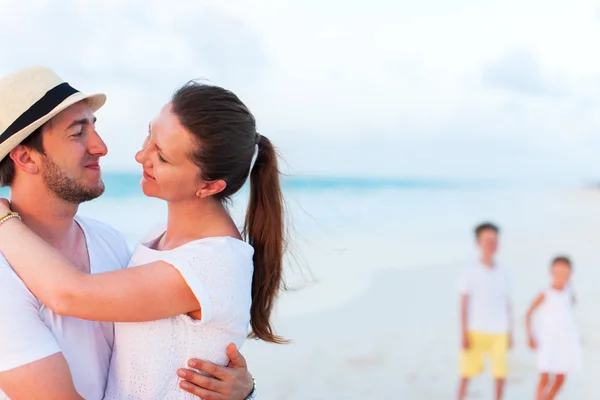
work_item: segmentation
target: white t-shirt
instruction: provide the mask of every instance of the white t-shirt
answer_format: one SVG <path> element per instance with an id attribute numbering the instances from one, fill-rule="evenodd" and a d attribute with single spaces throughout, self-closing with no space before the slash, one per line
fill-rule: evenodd
<path id="1" fill-rule="evenodd" d="M 80 395 L 87 400 L 101 400 L 104 394 L 113 343 L 113 324 L 87 321 L 70 317 L 62 317 L 45 307 L 27 288 L 10 266 L 4 257 L 0 255 L 0 371 L 7 371 L 41 359 L 57 353 L 62 352 L 70 368 L 75 387 Z M 84 232 L 89 254 L 91 273 L 112 271 L 126 267 L 129 260 L 130 252 L 124 239 L 120 233 L 106 225 L 92 219 L 77 217 L 76 220 Z M 9 399 L 0 389 L 0 400 Z"/>
<path id="2" fill-rule="evenodd" d="M 148 245 L 156 240 L 156 235 L 152 241 L 138 246 L 130 262 L 130 267 L 162 260 L 172 264 L 181 274 L 199 301 L 202 311 L 202 320 L 194 320 L 185 314 L 149 322 L 115 323 L 115 342 L 105 399 L 110 400 L 159 399 L 163 400 L 180 399 L 198 399 L 178 388 L 177 368 L 187 368 L 187 359 L 194 357 L 225 365 L 229 362 L 225 349 L 230 342 L 240 347 L 246 338 L 249 330 L 254 249 L 245 242 L 228 237 L 208 238 L 190 242 L 173 250 L 159 251 L 151 249 Z"/>
<path id="3" fill-rule="evenodd" d="M 500 333 L 508 333 L 509 327 L 509 316 L 508 309 L 511 286 L 510 274 L 507 268 L 500 264 L 496 264 L 494 267 L 490 268 L 479 262 L 474 265 L 467 268 L 460 282 L 460 293 L 469 295 L 468 324 L 468 330 L 473 332 L 499 334 Z"/>

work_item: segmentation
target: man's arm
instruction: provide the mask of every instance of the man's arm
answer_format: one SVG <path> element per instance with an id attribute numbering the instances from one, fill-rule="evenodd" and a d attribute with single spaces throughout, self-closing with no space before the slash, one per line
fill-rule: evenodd
<path id="1" fill-rule="evenodd" d="M 254 381 L 247 368 L 246 360 L 239 352 L 234 344 L 230 344 L 227 349 L 227 353 L 230 359 L 230 363 L 226 368 L 209 362 L 196 359 L 191 359 L 188 366 L 209 374 L 209 376 L 203 375 L 188 369 L 179 369 L 178 374 L 183 380 L 179 386 L 184 390 L 199 397 L 209 400 L 244 400 L 253 394 L 254 386 Z"/>
<path id="2" fill-rule="evenodd" d="M 52 333 L 42 320 L 39 313 L 40 304 L 19 279 L 0 254 L 0 388 L 11 400 L 81 400 L 75 389 L 67 363 Z"/>
<path id="3" fill-rule="evenodd" d="M 61 353 L 57 353 L 48 357 L 42 359 L 7 371 L 0 372 L 0 387 L 11 400 L 84 400 L 77 392 L 74 386 L 69 368 L 65 359 Z"/>

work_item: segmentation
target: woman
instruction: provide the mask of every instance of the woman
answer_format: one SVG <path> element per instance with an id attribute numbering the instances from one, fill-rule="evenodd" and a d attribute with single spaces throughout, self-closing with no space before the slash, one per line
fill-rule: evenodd
<path id="1" fill-rule="evenodd" d="M 275 149 L 267 138 L 257 133 L 254 117 L 236 95 L 222 88 L 191 82 L 178 90 L 150 125 L 149 134 L 135 159 L 143 166 L 142 188 L 145 195 L 164 199 L 169 207 L 166 227 L 138 246 L 126 270 L 90 275 L 79 271 L 16 218 L 5 219 L 0 225 L 3 236 L 0 250 L 34 295 L 57 314 L 99 321 L 115 321 L 115 342 L 105 399 L 180 399 L 193 397 L 177 388 L 177 378 L 171 372 L 185 365 L 190 355 L 223 364 L 228 362 L 225 349 L 229 343 L 242 344 L 251 325 L 253 336 L 269 342 L 282 343 L 283 339 L 274 334 L 270 318 L 275 299 L 281 286 L 284 241 L 283 206 Z M 224 204 L 242 187 L 250 174 L 250 198 L 243 233 L 239 232 Z M 0 216 L 10 211 L 3 202 L 0 206 Z"/>

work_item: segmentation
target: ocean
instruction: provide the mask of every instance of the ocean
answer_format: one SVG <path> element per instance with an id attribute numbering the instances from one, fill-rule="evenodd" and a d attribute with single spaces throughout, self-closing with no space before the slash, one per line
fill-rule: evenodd
<path id="1" fill-rule="evenodd" d="M 288 220 L 292 223 L 294 232 L 319 236 L 333 236 L 351 231 L 368 235 L 390 228 L 398 222 L 409 223 L 417 217 L 431 218 L 440 211 L 435 205 L 448 201 L 447 206 L 460 207 L 460 192 L 480 193 L 490 189 L 501 187 L 501 184 L 477 181 L 410 179 L 393 179 L 330 177 L 304 177 L 284 176 L 281 181 L 288 209 Z M 80 206 L 80 213 L 107 222 L 124 233 L 131 245 L 135 244 L 146 231 L 166 218 L 166 207 L 161 200 L 145 197 L 140 188 L 140 174 L 136 172 L 103 172 L 106 191 L 100 198 Z M 234 198 L 230 209 L 236 221 L 242 224 L 249 189 L 247 184 Z M 0 188 L 0 196 L 9 197 L 8 188 Z M 377 212 L 381 216 L 384 208 L 388 217 L 376 218 Z"/>
<path id="2" fill-rule="evenodd" d="M 521 232 L 532 232 L 543 229 L 549 217 L 559 213 L 585 213 L 579 206 L 570 208 L 561 203 L 556 203 L 546 194 L 578 185 L 572 183 L 556 185 L 477 180 L 423 179 L 388 179 L 372 178 L 283 176 L 282 182 L 290 231 L 290 245 L 304 241 L 317 243 L 338 242 L 344 238 L 361 238 L 368 240 L 379 237 L 394 237 L 403 242 L 430 244 L 434 242 L 448 243 L 471 238 L 471 229 L 477 223 L 484 220 L 495 221 L 506 229 Z M 140 190 L 140 172 L 103 172 L 106 192 L 99 198 L 81 205 L 80 214 L 101 220 L 113 226 L 124 234 L 130 246 L 134 246 L 146 232 L 166 220 L 166 205 L 160 200 L 146 197 Z M 241 227 L 247 202 L 248 188 L 248 183 L 233 199 L 230 210 L 236 222 Z M 410 261 L 423 266 L 434 263 L 430 256 L 423 255 L 420 260 Z M 0 196 L 9 196 L 7 188 L 0 188 Z"/>

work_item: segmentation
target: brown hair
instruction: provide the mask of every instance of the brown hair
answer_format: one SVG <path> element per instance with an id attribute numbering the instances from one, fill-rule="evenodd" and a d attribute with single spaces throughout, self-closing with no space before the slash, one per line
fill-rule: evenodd
<path id="1" fill-rule="evenodd" d="M 14 161 L 10 157 L 10 155 L 6 155 L 4 159 L 0 163 L 0 187 L 11 186 L 13 183 L 15 175 L 15 168 Z M 45 151 L 43 147 L 43 138 L 42 134 L 44 125 L 42 125 L 21 142 L 21 145 L 34 150 L 41 154 L 45 154 Z"/>
<path id="2" fill-rule="evenodd" d="M 499 233 L 499 227 L 494 224 L 489 222 L 485 222 L 478 225 L 475 229 L 475 235 L 478 240 L 480 236 L 483 231 L 487 230 L 491 230 L 497 233 Z"/>
<path id="3" fill-rule="evenodd" d="M 257 134 L 255 118 L 241 100 L 233 93 L 223 88 L 191 81 L 175 92 L 171 102 L 173 112 L 185 128 L 190 132 L 198 143 L 191 155 L 191 160 L 201 168 L 203 180 L 222 180 L 226 181 L 226 188 L 215 196 L 222 201 L 227 201 L 242 188 L 250 173 L 250 193 L 243 233 L 246 240 L 254 249 L 254 271 L 252 283 L 252 293 L 251 318 L 252 336 L 269 342 L 284 343 L 284 339 L 275 334 L 270 319 L 276 297 L 283 286 L 283 256 L 285 244 L 284 225 L 284 203 L 280 185 L 276 150 L 267 137 Z M 258 146 L 257 157 L 253 169 L 249 171 L 256 146 Z"/>
<path id="4" fill-rule="evenodd" d="M 552 260 L 551 267 L 553 267 L 558 263 L 563 263 L 568 266 L 569 269 L 572 269 L 572 265 L 571 261 L 568 257 L 564 256 L 557 256 Z"/>

